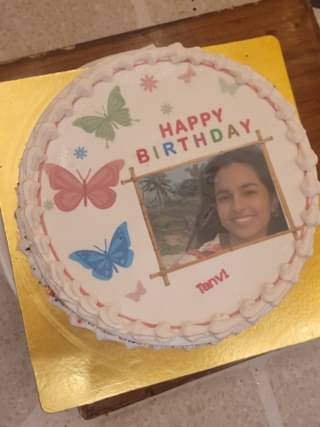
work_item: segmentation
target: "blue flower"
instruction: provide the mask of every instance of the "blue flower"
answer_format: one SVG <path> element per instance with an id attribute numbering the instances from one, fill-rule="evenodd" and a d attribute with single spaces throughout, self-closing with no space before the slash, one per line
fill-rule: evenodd
<path id="1" fill-rule="evenodd" d="M 81 148 L 80 146 L 78 147 L 74 150 L 74 153 L 73 153 L 76 158 L 79 159 L 84 160 L 82 159 L 86 158 L 88 153 L 86 148 L 82 146 Z"/>

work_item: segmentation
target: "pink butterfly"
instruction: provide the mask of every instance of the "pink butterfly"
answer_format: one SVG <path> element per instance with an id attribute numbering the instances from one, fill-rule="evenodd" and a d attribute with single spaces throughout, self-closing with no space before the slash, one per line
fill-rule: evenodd
<path id="1" fill-rule="evenodd" d="M 75 210 L 83 199 L 84 206 L 87 206 L 88 200 L 97 208 L 102 209 L 110 208 L 114 203 L 116 199 L 116 193 L 109 187 L 113 187 L 118 184 L 119 180 L 120 171 L 124 164 L 124 160 L 115 160 L 108 163 L 102 167 L 89 179 L 91 168 L 84 179 L 77 170 L 80 180 L 68 170 L 58 165 L 48 163 L 43 167 L 48 176 L 50 185 L 53 190 L 58 190 L 54 197 L 55 204 L 62 211 L 67 212 Z"/>
<path id="2" fill-rule="evenodd" d="M 178 76 L 178 79 L 182 80 L 186 83 L 190 83 L 192 78 L 195 76 L 196 76 L 196 72 L 193 69 L 189 63 L 188 66 L 188 67 L 186 72 Z"/>
<path id="3" fill-rule="evenodd" d="M 137 302 L 140 300 L 141 296 L 145 294 L 146 292 L 146 290 L 140 280 L 137 283 L 137 285 L 136 290 L 132 293 L 127 294 L 126 297 L 136 302 Z"/>

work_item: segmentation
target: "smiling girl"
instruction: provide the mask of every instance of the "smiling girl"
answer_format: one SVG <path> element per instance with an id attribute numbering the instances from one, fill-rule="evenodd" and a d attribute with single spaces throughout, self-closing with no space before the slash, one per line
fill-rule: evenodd
<path id="1" fill-rule="evenodd" d="M 222 250 L 256 241 L 265 237 L 288 229 L 264 156 L 259 146 L 251 146 L 245 148 L 234 150 L 216 157 L 208 163 L 203 172 L 200 184 L 201 190 L 201 205 L 187 250 L 188 254 L 182 258 L 184 263 L 194 258 L 202 258 L 212 254 L 218 253 Z"/>

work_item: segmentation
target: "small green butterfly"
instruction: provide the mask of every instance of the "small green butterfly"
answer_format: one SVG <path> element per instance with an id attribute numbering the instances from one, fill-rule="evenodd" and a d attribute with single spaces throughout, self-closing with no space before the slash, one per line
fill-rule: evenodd
<path id="1" fill-rule="evenodd" d="M 235 94 L 239 87 L 239 86 L 236 82 L 232 84 L 230 82 L 230 84 L 222 78 L 219 78 L 219 82 L 220 88 L 223 94 L 224 93 L 226 92 L 232 95 L 234 95 Z"/>
<path id="2" fill-rule="evenodd" d="M 73 121 L 73 125 L 78 127 L 89 133 L 94 133 L 97 138 L 101 138 L 106 141 L 106 145 L 108 148 L 108 141 L 113 141 L 116 135 L 115 130 L 118 129 L 118 125 L 126 127 L 132 125 L 133 120 L 131 119 L 129 110 L 125 105 L 125 100 L 121 94 L 119 86 L 115 86 L 111 91 L 108 97 L 107 106 L 107 112 L 105 112 L 105 108 L 103 108 L 103 114 L 96 116 L 84 116 Z"/>

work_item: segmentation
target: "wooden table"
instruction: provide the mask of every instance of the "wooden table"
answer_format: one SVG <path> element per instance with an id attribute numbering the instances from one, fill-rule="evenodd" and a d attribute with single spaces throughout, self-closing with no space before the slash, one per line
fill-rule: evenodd
<path id="1" fill-rule="evenodd" d="M 320 32 L 312 12 L 311 6 L 308 0 L 262 0 L 257 4 L 244 6 L 231 10 L 209 14 L 151 28 L 83 44 L 72 50 L 55 51 L 34 59 L 22 59 L 13 63 L 0 66 L 0 81 L 15 79 L 77 68 L 90 61 L 108 55 L 144 46 L 151 43 L 161 46 L 178 41 L 187 46 L 203 46 L 223 43 L 265 35 L 274 35 L 280 40 L 286 64 L 302 122 L 307 130 L 314 150 L 320 155 Z M 131 392 L 79 408 L 81 415 L 85 418 L 90 418 L 146 398 L 214 371 L 210 370 Z"/>

